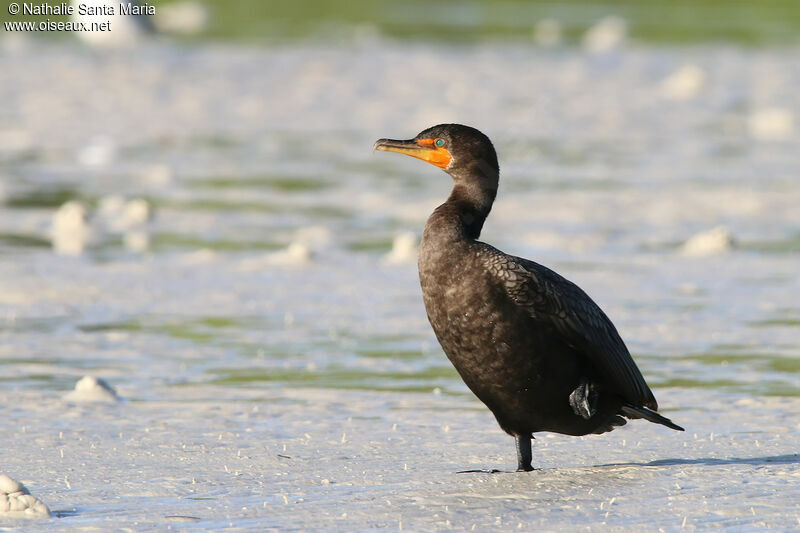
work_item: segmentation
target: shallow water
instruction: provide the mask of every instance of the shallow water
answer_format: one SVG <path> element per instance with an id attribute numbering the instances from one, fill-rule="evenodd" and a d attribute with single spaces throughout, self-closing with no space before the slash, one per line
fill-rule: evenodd
<path id="1" fill-rule="evenodd" d="M 396 43 L 370 37 L 346 44 L 260 47 L 155 43 L 134 54 L 89 52 L 76 45 L 6 42 L 0 54 L 0 390 L 9 399 L 0 410 L 14 434 L 3 468 L 52 506 L 62 528 L 115 527 L 134 522 L 137 530 L 173 525 L 200 528 L 280 529 L 405 527 L 411 529 L 600 527 L 607 508 L 581 512 L 583 490 L 621 485 L 625 511 L 607 524 L 620 529 L 678 528 L 698 497 L 721 498 L 692 527 L 796 527 L 797 456 L 788 442 L 797 439 L 800 319 L 800 216 L 799 57 L 795 49 L 742 49 L 719 45 L 668 49 L 631 45 L 596 56 L 574 47 L 544 50 L 526 43 L 465 46 Z M 502 167 L 500 195 L 482 236 L 488 243 L 551 266 L 586 289 L 614 320 L 668 415 L 689 430 L 683 436 L 638 424 L 597 439 L 544 438 L 536 453 L 544 477 L 457 477 L 459 468 L 510 468 L 513 446 L 466 389 L 441 352 L 424 316 L 413 258 L 395 265 L 383 261 L 397 235 L 411 231 L 419 236 L 427 215 L 448 193 L 448 176 L 415 160 L 370 151 L 378 137 L 407 137 L 444 120 L 476 125 L 495 141 Z M 51 225 L 56 209 L 71 199 L 86 205 L 91 236 L 79 255 L 58 255 L 51 248 Z M 129 403 L 97 408 L 60 403 L 59 399 L 86 373 L 107 379 Z M 724 225 L 733 241 L 711 255 L 687 255 L 681 247 L 692 235 Z M 153 217 L 128 223 L 110 206 L 114 195 L 148 201 Z M 282 479 L 282 445 L 323 441 Z M 666 492 L 679 508 L 656 524 L 645 508 L 662 503 Z M 664 81 L 691 65 L 703 74 L 676 91 Z M 751 477 L 750 492 L 719 481 L 721 475 Z M 298 501 L 322 511 L 298 523 Z M 249 449 L 237 477 L 232 456 Z M 669 492 L 687 477 L 691 492 Z M 394 437 L 393 424 L 406 425 L 403 437 Z M 399 510 L 375 502 L 399 500 Z"/>

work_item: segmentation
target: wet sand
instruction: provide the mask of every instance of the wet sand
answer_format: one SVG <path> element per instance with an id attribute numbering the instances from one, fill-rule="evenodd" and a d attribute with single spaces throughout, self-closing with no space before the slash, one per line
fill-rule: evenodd
<path id="1" fill-rule="evenodd" d="M 529 531 L 592 530 L 794 529 L 798 524 L 800 458 L 795 447 L 800 431 L 796 418 L 800 403 L 795 399 L 757 399 L 675 390 L 659 390 L 663 405 L 682 404 L 680 413 L 668 412 L 688 429 L 683 434 L 638 421 L 607 435 L 580 438 L 543 434 L 535 440 L 533 473 L 516 473 L 513 440 L 498 429 L 490 414 L 473 400 L 433 395 L 293 389 L 245 392 L 220 400 L 215 388 L 194 388 L 184 392 L 163 391 L 158 400 L 103 404 L 69 404 L 50 392 L 17 394 L 16 408 L 3 407 L 5 423 L 17 429 L 5 438 L 4 470 L 22 478 L 59 518 L 24 522 L 25 531 L 73 531 L 85 528 L 151 530 L 188 527 L 194 530 L 368 530 L 382 528 L 413 531 L 476 530 Z M 502 473 L 457 473 L 473 469 L 501 469 Z M 13 526 L 16 522 L 0 518 L 0 525 Z"/>

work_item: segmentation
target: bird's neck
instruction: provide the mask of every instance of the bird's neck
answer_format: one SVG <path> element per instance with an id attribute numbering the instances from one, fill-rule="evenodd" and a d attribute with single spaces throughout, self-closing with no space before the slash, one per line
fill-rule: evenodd
<path id="1" fill-rule="evenodd" d="M 484 188 L 477 184 L 468 184 L 457 182 L 446 202 L 438 207 L 430 217 L 426 228 L 424 237 L 451 240 L 476 240 L 480 235 L 484 223 L 491 209 L 497 190 Z"/>

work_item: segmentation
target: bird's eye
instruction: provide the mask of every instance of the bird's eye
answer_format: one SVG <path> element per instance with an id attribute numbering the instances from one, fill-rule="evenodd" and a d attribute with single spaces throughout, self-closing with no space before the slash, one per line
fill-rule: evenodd
<path id="1" fill-rule="evenodd" d="M 435 140 L 435 145 L 438 147 L 443 147 L 445 144 L 445 140 L 441 138 L 439 138 Z"/>

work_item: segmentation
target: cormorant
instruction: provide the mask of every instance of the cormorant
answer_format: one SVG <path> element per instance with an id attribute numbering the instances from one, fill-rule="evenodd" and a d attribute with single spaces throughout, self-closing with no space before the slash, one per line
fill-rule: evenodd
<path id="1" fill-rule="evenodd" d="M 516 438 L 518 471 L 531 471 L 531 434 L 546 431 L 578 436 L 608 432 L 632 419 L 641 418 L 680 431 L 684 429 L 657 413 L 657 402 L 611 320 L 582 289 L 550 269 L 529 260 L 509 255 L 477 239 L 499 189 L 499 167 L 495 149 L 487 136 L 472 127 L 456 124 L 443 124 L 424 130 L 411 140 L 379 139 L 373 149 L 403 153 L 438 166 L 452 177 L 454 184 L 451 194 L 429 217 L 421 240 L 418 263 L 421 287 L 428 318 L 444 351 L 470 390 L 492 411 L 502 429 Z"/>

